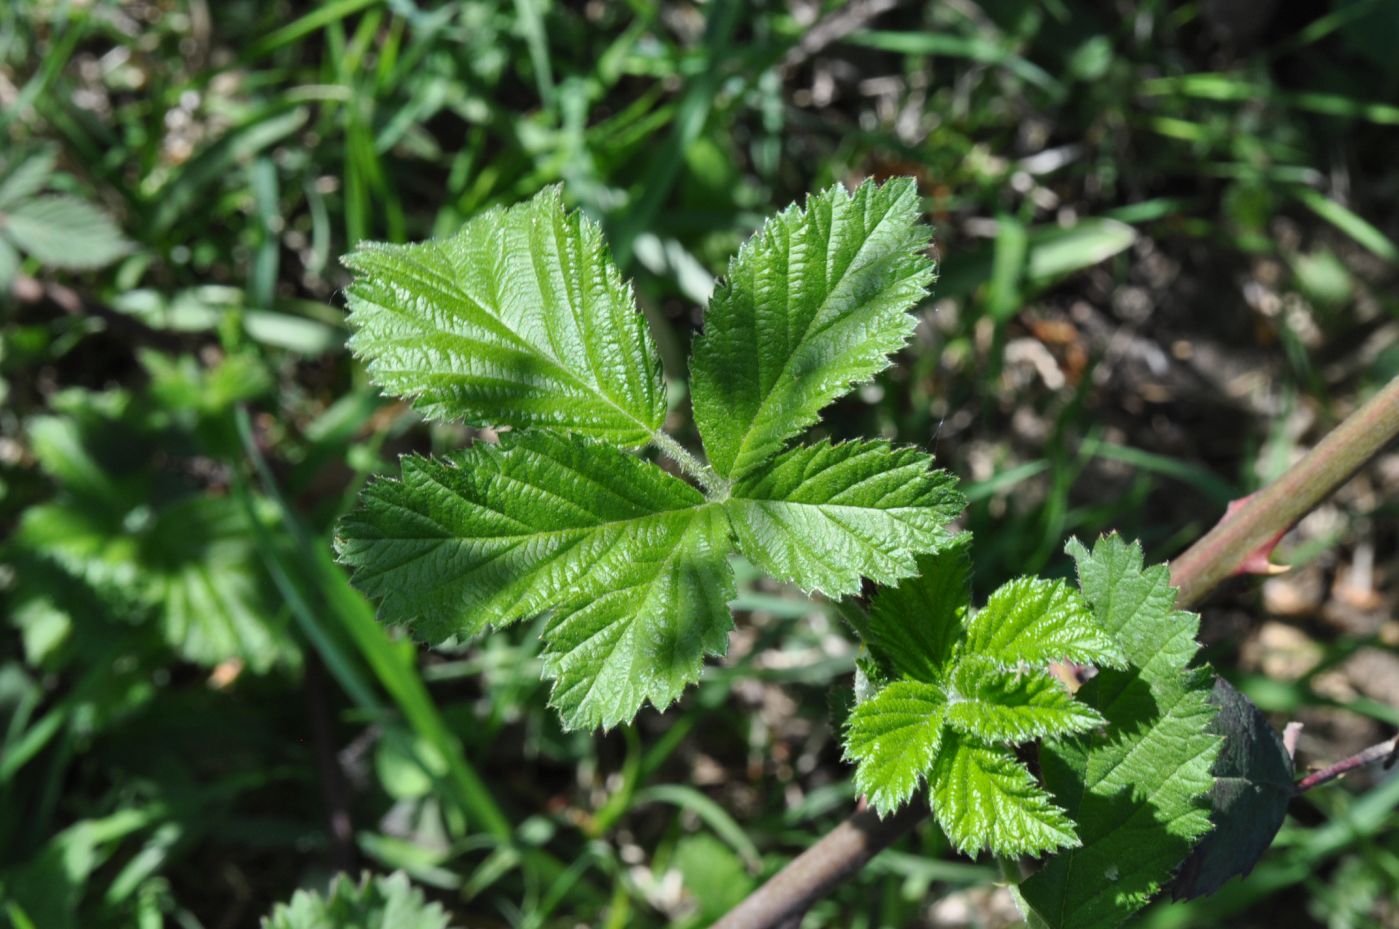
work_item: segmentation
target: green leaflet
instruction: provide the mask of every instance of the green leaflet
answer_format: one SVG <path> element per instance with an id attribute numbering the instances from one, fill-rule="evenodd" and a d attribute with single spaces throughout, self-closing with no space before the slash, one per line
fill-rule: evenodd
<path id="1" fill-rule="evenodd" d="M 966 648 L 971 653 L 987 656 L 1006 666 L 1022 663 L 1036 665 L 1056 660 L 1110 667 L 1125 667 L 1122 651 L 1091 617 L 1082 598 L 1063 582 L 1024 577 L 1008 582 L 990 596 L 984 609 L 977 612 L 968 625 Z"/>
<path id="2" fill-rule="evenodd" d="M 13 206 L 40 192 L 50 181 L 58 161 L 53 150 L 40 150 L 21 157 L 6 165 L 0 185 L 0 211 Z"/>
<path id="3" fill-rule="evenodd" d="M 947 672 L 965 633 L 966 616 L 970 608 L 970 534 L 956 537 L 947 551 L 919 559 L 918 580 L 882 590 L 872 602 L 868 619 L 858 631 L 886 677 L 903 677 L 927 681 L 941 679 Z"/>
<path id="4" fill-rule="evenodd" d="M 305 890 L 297 891 L 288 903 L 279 904 L 261 922 L 261 929 L 449 929 L 452 920 L 439 904 L 427 902 L 421 891 L 414 887 L 402 872 L 385 877 L 364 875 L 358 886 L 343 874 L 337 875 L 325 895 Z"/>
<path id="5" fill-rule="evenodd" d="M 919 560 L 921 575 L 877 595 L 860 631 L 886 684 L 853 710 L 846 732 L 846 757 L 857 763 L 856 783 L 875 808 L 886 816 L 911 797 L 921 781 L 928 781 L 934 816 L 955 845 L 969 854 L 985 848 L 999 855 L 1037 854 L 1077 844 L 1073 826 L 1007 746 L 1041 737 L 1082 732 L 1102 724 L 1098 712 L 1075 701 L 1044 667 L 1072 650 L 1082 661 L 1085 641 L 1099 643 L 1091 651 L 1112 657 L 1114 652 L 1075 591 L 1011 582 L 992 594 L 987 608 L 969 618 L 965 535 L 945 552 Z M 1010 632 L 987 637 L 987 613 L 1000 618 Z"/>
<path id="6" fill-rule="evenodd" d="M 0 174 L 0 267 L 0 282 L 8 286 L 18 270 L 19 250 L 49 267 L 80 270 L 99 268 L 128 253 L 131 247 L 119 228 L 105 212 L 84 200 L 66 195 L 43 195 L 42 191 L 53 179 L 55 159 L 53 151 L 43 150 L 16 158 Z"/>
<path id="7" fill-rule="evenodd" d="M 1051 803 L 1031 774 L 1007 747 L 987 745 L 963 734 L 949 733 L 930 774 L 930 800 L 939 823 L 956 848 L 970 855 L 985 847 L 998 856 L 1034 855 L 1079 844 L 1072 823 L 1060 808 Z"/>
<path id="8" fill-rule="evenodd" d="M 636 447 L 648 444 L 665 416 L 665 394 L 658 354 L 628 285 L 610 259 L 599 227 L 581 214 L 564 211 L 560 188 L 553 186 L 523 205 L 481 213 L 450 238 L 409 245 L 362 243 L 343 262 L 358 275 L 348 292 L 353 351 L 367 360 L 371 377 L 389 393 L 409 398 L 425 415 L 483 426 L 546 426 Z"/>
<path id="9" fill-rule="evenodd" d="M 889 365 L 888 355 L 904 346 L 915 325 L 907 311 L 925 296 L 935 273 L 926 253 L 929 235 L 918 222 L 922 211 L 914 181 L 899 177 L 879 186 L 867 181 L 852 194 L 838 185 L 809 198 L 804 210 L 794 205 L 768 221 L 740 250 L 706 309 L 703 334 L 694 343 L 691 372 L 695 418 L 713 467 L 722 476 L 741 476 L 767 461 L 789 439 L 814 422 L 826 405 Z"/>
<path id="10" fill-rule="evenodd" d="M 736 595 L 732 572 L 727 562 L 728 540 L 722 518 L 713 507 L 701 507 L 676 520 L 678 532 L 660 532 L 627 548 L 626 558 L 609 563 L 607 578 L 592 577 L 556 612 L 544 634 L 546 672 L 556 680 L 550 703 L 560 710 L 565 725 L 571 728 L 609 728 L 632 719 L 646 701 L 661 710 L 676 700 L 687 686 L 700 678 L 704 657 L 724 654 L 732 624 L 728 603 Z"/>
<path id="11" fill-rule="evenodd" d="M 602 593 L 611 588 L 610 575 L 627 566 L 639 552 L 674 547 L 685 534 L 696 511 L 708 505 L 699 491 L 647 462 L 600 442 L 536 432 L 503 434 L 498 445 L 482 443 L 443 459 L 403 458 L 401 480 L 375 480 L 364 491 L 360 506 L 340 523 L 339 558 L 354 569 L 353 582 L 368 595 L 380 599 L 380 619 L 409 626 L 417 637 L 430 642 L 474 634 L 489 626 L 501 626 L 561 604 L 577 585 L 583 593 Z"/>
<path id="12" fill-rule="evenodd" d="M 1078 564 L 1080 585 L 1100 624 L 1121 643 L 1130 667 L 1102 671 L 1075 695 L 1108 721 L 1105 730 L 1047 743 L 1040 755 L 1046 785 L 1078 824 L 1082 847 L 1059 855 L 1018 887 L 1031 923 L 1055 929 L 1112 929 L 1145 904 L 1210 827 L 1207 796 L 1214 783 L 1211 771 L 1221 740 L 1209 730 L 1216 711 L 1209 701 L 1211 676 L 1208 670 L 1188 667 L 1196 653 L 1197 617 L 1174 609 L 1175 595 L 1166 565 L 1144 568 L 1141 548 L 1111 535 L 1098 541 L 1091 553 L 1074 540 L 1067 548 Z"/>
<path id="13" fill-rule="evenodd" d="M 846 757 L 860 761 L 855 776 L 857 789 L 882 813 L 896 809 L 912 795 L 932 765 L 943 738 L 942 720 L 947 701 L 947 694 L 935 684 L 918 681 L 895 681 L 853 709 L 846 740 Z"/>
<path id="14" fill-rule="evenodd" d="M 950 474 L 933 470 L 930 456 L 911 448 L 894 449 L 884 441 L 854 441 L 833 445 L 828 442 L 794 448 L 778 456 L 766 469 L 737 480 L 724 506 L 741 552 L 774 577 L 835 597 L 859 592 L 863 576 L 883 585 L 893 583 L 916 572 L 916 555 L 936 552 L 953 539 L 945 526 L 965 505 Z"/>
<path id="15" fill-rule="evenodd" d="M 967 735 L 988 740 L 1022 743 L 1054 734 L 1065 734 L 1086 731 L 1104 723 L 1101 715 L 1069 694 L 1054 677 L 1040 673 L 1007 673 L 999 664 L 981 656 L 964 655 L 952 675 L 953 688 L 961 699 L 947 708 L 947 722 L 953 728 Z"/>
<path id="16" fill-rule="evenodd" d="M 406 624 L 419 638 L 434 642 L 475 633 L 551 609 L 558 611 L 546 634 L 546 666 L 557 681 L 554 701 L 571 725 L 610 725 L 631 717 L 647 698 L 662 707 L 698 677 L 703 654 L 722 654 L 730 621 L 731 575 L 725 559 L 729 546 L 715 507 L 696 490 L 648 462 L 593 440 L 535 432 L 505 435 L 497 447 L 481 443 L 447 460 L 405 457 L 402 480 L 379 480 L 366 487 L 360 506 L 340 524 L 339 557 L 354 569 L 354 584 L 379 601 L 382 620 Z"/>

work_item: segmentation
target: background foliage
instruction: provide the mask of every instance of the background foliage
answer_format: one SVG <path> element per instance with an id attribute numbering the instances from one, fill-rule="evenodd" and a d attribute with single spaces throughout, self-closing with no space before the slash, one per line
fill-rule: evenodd
<path id="1" fill-rule="evenodd" d="M 935 4 L 494 2 L 15 1 L 0 9 L 0 523 L 3 529 L 0 669 L 0 912 L 15 926 L 250 926 L 302 885 L 323 890 L 332 871 L 404 871 L 462 926 L 703 925 L 838 820 L 854 800 L 825 695 L 854 672 L 854 649 L 835 615 L 737 563 L 739 620 L 727 661 L 669 712 L 605 734 L 563 732 L 548 705 L 535 627 L 427 655 L 386 634 L 329 556 L 329 528 L 370 474 L 395 470 L 398 454 L 459 449 L 471 436 L 380 397 L 345 350 L 342 254 L 364 237 L 399 242 L 453 231 L 487 205 L 520 201 L 552 182 L 602 223 L 675 374 L 722 263 L 765 213 L 835 181 L 913 174 L 936 230 L 942 277 L 901 364 L 832 409 L 815 438 L 878 435 L 935 449 L 971 498 L 979 599 L 1014 572 L 1069 573 L 1062 542 L 1112 528 L 1145 541 L 1150 561 L 1171 556 L 1399 369 L 1397 130 L 1399 6 L 1383 0 L 1303 4 L 958 0 Z M 1226 589 L 1203 612 L 1204 655 L 1279 721 L 1302 718 L 1301 765 L 1339 758 L 1399 726 L 1399 628 L 1393 619 L 1399 458 L 1378 461 L 1283 543 L 1293 575 Z M 1146 925 L 1355 927 L 1399 925 L 1399 779 L 1375 776 L 1306 796 L 1253 877 L 1205 900 L 1148 910 Z M 812 912 L 809 926 L 1004 925 L 1008 901 L 930 824 Z"/>

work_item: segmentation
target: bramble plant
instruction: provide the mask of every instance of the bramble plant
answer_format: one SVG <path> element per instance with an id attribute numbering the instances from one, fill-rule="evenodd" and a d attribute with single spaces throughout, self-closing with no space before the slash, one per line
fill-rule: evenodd
<path id="1" fill-rule="evenodd" d="M 742 555 L 779 580 L 836 600 L 866 647 L 843 739 L 858 788 L 883 816 L 898 810 L 926 783 L 933 815 L 957 849 L 1011 859 L 1057 852 L 1016 888 L 1030 924 L 1061 929 L 1117 926 L 1160 890 L 1214 824 L 1223 844 L 1193 859 L 1187 895 L 1248 869 L 1281 823 L 1286 802 L 1239 803 L 1253 789 L 1247 759 L 1271 750 L 1233 712 L 1216 716 L 1210 670 L 1195 666 L 1197 617 L 1179 610 L 1166 567 L 1145 567 L 1140 547 L 1109 535 L 1090 548 L 1071 541 L 1080 586 L 1028 577 L 1007 582 L 975 610 L 970 601 L 970 536 L 950 528 L 964 501 L 927 453 L 875 440 L 796 442 L 831 402 L 884 369 L 915 328 L 909 310 L 926 296 L 934 274 L 914 183 L 896 179 L 821 192 L 773 217 L 741 248 L 712 297 L 690 361 L 694 419 L 708 460 L 704 462 L 663 429 L 668 414 L 660 355 L 596 224 L 564 209 L 558 187 L 522 205 L 481 213 L 452 238 L 412 245 L 363 244 L 349 256 L 352 347 L 378 384 L 430 417 L 506 431 L 444 458 L 406 457 L 400 478 L 373 481 L 338 530 L 338 552 L 358 587 L 379 602 L 380 617 L 431 643 L 466 638 L 544 613 L 544 669 L 553 682 L 551 701 L 568 728 L 607 728 L 630 721 L 647 702 L 662 710 L 699 678 L 705 658 L 723 654 L 732 624 L 730 555 Z M 1219 799 L 1216 760 L 1241 787 Z M 643 454 L 650 447 L 670 461 L 671 471 Z"/>

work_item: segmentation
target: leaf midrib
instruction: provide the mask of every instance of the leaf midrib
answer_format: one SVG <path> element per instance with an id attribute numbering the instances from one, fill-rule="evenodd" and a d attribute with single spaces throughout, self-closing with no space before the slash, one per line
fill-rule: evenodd
<path id="1" fill-rule="evenodd" d="M 737 469 L 740 474 L 746 469 L 738 466 L 746 455 L 758 423 L 762 421 L 768 407 L 779 392 L 778 388 L 789 380 L 791 360 L 810 339 L 815 339 L 843 318 L 839 313 L 826 321 L 814 331 L 809 331 L 812 324 L 825 315 L 836 293 L 853 268 L 858 265 L 867 248 L 879 238 L 880 231 L 893 213 L 898 200 L 894 200 L 866 235 L 855 255 L 834 281 L 829 283 L 826 297 L 805 322 L 800 337 L 789 353 L 777 378 L 765 393 L 739 441 L 730 470 Z M 829 252 L 832 231 L 836 226 L 833 204 L 832 215 L 833 221 L 825 231 L 825 241 Z M 890 283 L 882 290 L 887 291 L 896 285 L 898 280 Z"/>

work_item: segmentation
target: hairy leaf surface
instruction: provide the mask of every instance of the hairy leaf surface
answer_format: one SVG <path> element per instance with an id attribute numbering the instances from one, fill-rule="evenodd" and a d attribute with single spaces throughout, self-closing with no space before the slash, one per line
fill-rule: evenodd
<path id="1" fill-rule="evenodd" d="M 1034 855 L 1079 844 L 1072 823 L 1060 808 L 1054 805 L 1026 768 L 1004 747 L 985 745 L 960 733 L 948 732 L 930 774 L 932 812 L 950 841 L 962 852 L 974 855 L 984 847 L 997 856 Z"/>
<path id="2" fill-rule="evenodd" d="M 1078 825 L 1083 847 L 1057 856 L 1018 889 L 1034 920 L 1053 929 L 1111 929 L 1145 904 L 1210 827 L 1207 795 L 1213 785 L 1211 768 L 1219 749 L 1219 738 L 1208 730 L 1216 709 L 1209 703 L 1210 673 L 1189 666 L 1197 651 L 1198 618 L 1174 608 L 1176 594 L 1165 565 L 1144 568 L 1141 548 L 1111 535 L 1100 540 L 1091 553 L 1075 541 L 1067 549 L 1077 562 L 1081 587 L 1100 624 L 1121 643 L 1130 666 L 1102 671 L 1075 695 L 1107 719 L 1107 728 L 1077 737 L 1047 742 L 1040 756 L 1046 784 Z"/>
<path id="3" fill-rule="evenodd" d="M 722 476 L 744 475 L 776 454 L 787 440 L 814 422 L 824 406 L 889 365 L 888 355 L 904 346 L 915 325 L 907 311 L 924 297 L 933 275 L 916 187 L 912 179 L 893 179 L 879 187 L 868 181 L 851 194 L 838 185 L 809 198 L 804 209 L 794 205 L 770 220 L 741 248 L 709 302 L 702 335 L 695 342 L 691 370 L 695 418 L 712 466 Z"/>
<path id="4" fill-rule="evenodd" d="M 610 258 L 599 227 L 578 212 L 565 212 L 559 188 L 553 186 L 525 204 L 481 213 L 450 238 L 409 245 L 363 244 L 343 260 L 358 278 L 348 291 L 353 351 L 367 360 L 371 377 L 388 392 L 410 399 L 425 415 L 483 426 L 552 427 L 635 447 L 647 444 L 664 419 L 665 399 L 659 356 L 631 290 Z"/>
<path id="5" fill-rule="evenodd" d="M 965 533 L 956 537 L 946 551 L 919 559 L 916 579 L 880 591 L 873 601 L 868 616 L 857 630 L 874 659 L 887 675 L 931 682 L 944 679 L 965 633 L 964 625 L 970 601 L 970 535 Z"/>
<path id="6" fill-rule="evenodd" d="M 1064 583 L 1026 577 L 1008 582 L 993 593 L 984 608 L 976 613 L 968 625 L 966 648 L 972 654 L 988 656 L 1006 665 L 1023 664 L 1039 667 L 1053 661 L 1067 661 L 1109 667 L 1121 667 L 1124 663 L 1121 649 L 1092 617 L 1082 597 Z"/>
<path id="7" fill-rule="evenodd" d="M 353 583 L 379 602 L 382 620 L 406 625 L 420 638 L 432 642 L 474 634 L 489 626 L 500 626 L 559 605 L 573 592 L 600 593 L 610 591 L 613 578 L 641 553 L 674 548 L 685 536 L 697 510 L 707 505 L 700 492 L 648 462 L 601 443 L 540 432 L 504 435 L 499 445 L 481 443 L 447 458 L 404 457 L 401 480 L 376 480 L 365 489 L 359 507 L 340 523 L 339 557 L 354 569 Z"/>
<path id="8" fill-rule="evenodd" d="M 721 516 L 712 506 L 688 510 L 672 518 L 679 531 L 662 533 L 629 544 L 626 559 L 609 562 L 608 579 L 590 578 L 557 610 L 544 635 L 546 672 L 556 680 L 551 700 L 569 728 L 608 728 L 633 718 L 646 701 L 661 710 L 677 699 L 685 687 L 699 679 L 705 655 L 723 655 L 732 621 L 728 603 L 735 595 L 732 572 L 727 563 L 728 535 Z"/>
<path id="9" fill-rule="evenodd" d="M 910 799 L 929 770 L 941 744 L 946 696 L 935 684 L 912 681 L 896 681 L 854 708 L 848 727 L 845 752 L 847 759 L 857 763 L 856 787 L 882 815 L 889 815 Z"/>
<path id="10" fill-rule="evenodd" d="M 856 784 L 883 816 L 896 810 L 926 779 L 935 816 L 959 849 L 971 853 L 987 847 L 997 854 L 1037 854 L 1077 844 L 1073 825 L 1008 747 L 1042 737 L 1087 731 L 1104 722 L 1097 710 L 1079 703 L 1048 673 L 1042 652 L 1088 654 L 1083 642 L 1097 643 L 1096 653 L 1115 654 L 1086 608 L 1075 612 L 1056 591 L 1013 584 L 999 589 L 986 609 L 969 618 L 968 536 L 959 536 L 941 553 L 919 559 L 920 575 L 877 594 L 867 617 L 855 619 L 874 664 L 868 680 L 877 689 L 854 709 L 846 728 L 846 757 L 857 764 Z M 1011 629 L 1004 637 L 986 629 L 986 615 L 999 616 Z M 978 630 L 982 636 L 973 649 L 971 635 Z"/>
<path id="11" fill-rule="evenodd" d="M 910 448 L 895 449 L 883 441 L 854 441 L 834 445 L 827 442 L 787 450 L 765 469 L 738 480 L 724 505 L 741 552 L 769 573 L 809 591 L 818 590 L 832 597 L 859 592 L 862 576 L 886 585 L 915 573 L 917 555 L 937 551 L 953 539 L 945 527 L 965 504 L 950 474 L 933 470 L 930 456 Z"/>
<path id="12" fill-rule="evenodd" d="M 957 699 L 948 707 L 947 720 L 950 726 L 965 734 L 986 740 L 1019 743 L 1049 736 L 1082 732 L 1102 724 L 1101 714 L 1072 697 L 1052 675 L 1031 671 L 1009 674 L 995 662 L 983 656 L 968 656 L 958 663 L 952 680 Z"/>

